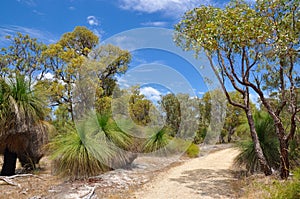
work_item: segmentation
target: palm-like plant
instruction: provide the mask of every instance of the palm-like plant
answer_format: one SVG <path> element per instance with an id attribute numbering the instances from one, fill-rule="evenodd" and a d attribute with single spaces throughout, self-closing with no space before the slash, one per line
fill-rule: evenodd
<path id="1" fill-rule="evenodd" d="M 71 127 L 69 131 L 59 135 L 52 140 L 49 144 L 49 148 L 52 153 L 52 157 L 54 161 L 54 169 L 56 174 L 72 179 L 81 179 L 101 173 L 105 171 L 124 166 L 132 162 L 137 156 L 133 153 L 126 151 L 132 145 L 132 137 L 120 129 L 110 115 L 92 114 L 80 122 L 77 123 L 76 130 Z"/>
<path id="2" fill-rule="evenodd" d="M 165 127 L 153 133 L 145 142 L 143 146 L 143 151 L 147 153 L 154 152 L 159 152 L 166 153 L 167 151 L 167 146 L 172 139 L 171 135 L 170 137 L 169 135 L 170 129 L 167 127 Z"/>
<path id="3" fill-rule="evenodd" d="M 280 155 L 278 149 L 279 144 L 277 139 L 273 120 L 267 113 L 263 112 L 257 112 L 254 116 L 255 122 L 255 126 L 259 139 L 263 152 L 270 166 L 275 169 L 278 169 L 280 165 Z M 248 140 L 239 143 L 236 145 L 240 148 L 241 152 L 235 159 L 235 164 L 238 166 L 245 166 L 248 172 L 252 173 L 256 171 L 260 171 L 259 163 L 255 151 L 254 146 L 252 141 Z"/>
<path id="4" fill-rule="evenodd" d="M 4 154 L 4 163 L 2 168 L 1 175 L 12 175 L 15 173 L 16 159 L 19 158 L 23 166 L 28 166 L 30 167 L 38 163 L 43 154 L 41 147 L 47 140 L 47 124 L 43 120 L 45 116 L 45 105 L 39 96 L 39 92 L 33 90 L 26 80 L 24 76 L 17 76 L 9 80 L 0 79 L 0 119 L 1 117 L 0 126 L 0 152 Z"/>

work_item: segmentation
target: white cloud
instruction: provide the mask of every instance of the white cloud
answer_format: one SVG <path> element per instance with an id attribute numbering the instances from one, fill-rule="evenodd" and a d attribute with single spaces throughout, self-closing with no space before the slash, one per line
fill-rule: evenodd
<path id="1" fill-rule="evenodd" d="M 73 6 L 71 6 L 67 8 L 72 11 L 76 10 L 77 9 Z"/>
<path id="2" fill-rule="evenodd" d="M 27 34 L 31 37 L 33 38 L 37 38 L 38 40 L 47 44 L 50 43 L 54 43 L 57 39 L 52 34 L 48 32 L 26 27 L 18 26 L 0 26 L 0 42 L 3 43 L 7 43 L 10 41 L 6 39 L 5 36 L 10 35 L 14 35 L 18 32 L 22 33 L 23 34 Z"/>
<path id="3" fill-rule="evenodd" d="M 32 7 L 36 6 L 36 4 L 35 0 L 17 0 L 17 2 L 26 4 L 27 5 L 31 7 Z"/>
<path id="4" fill-rule="evenodd" d="M 123 9 L 128 10 L 132 10 L 149 13 L 160 12 L 162 12 L 170 16 L 180 17 L 184 12 L 200 5 L 205 5 L 212 4 L 212 0 L 150 0 L 152 1 L 146 0 L 120 0 L 120 7 Z"/>
<path id="5" fill-rule="evenodd" d="M 156 89 L 152 87 L 144 87 L 140 88 L 140 93 L 144 95 L 145 95 L 146 98 L 152 101 L 159 101 L 161 98 L 161 94 L 162 96 L 161 92 Z"/>
<path id="6" fill-rule="evenodd" d="M 140 44 L 138 40 L 135 40 L 137 39 L 131 36 L 121 35 L 119 36 L 115 36 L 110 39 L 105 41 L 105 44 L 111 43 L 112 44 L 118 46 L 123 49 L 125 49 L 131 51 L 136 49 L 138 45 L 139 47 L 140 45 Z"/>
<path id="7" fill-rule="evenodd" d="M 87 19 L 88 24 L 92 26 L 98 26 L 99 24 L 99 20 L 94 16 L 88 16 Z"/>
<path id="8" fill-rule="evenodd" d="M 40 12 L 37 10 L 33 10 L 33 14 L 34 13 L 40 16 L 46 15 L 44 13 Z"/>
<path id="9" fill-rule="evenodd" d="M 55 79 L 54 78 L 54 75 L 53 74 L 48 72 L 49 73 L 44 74 L 44 79 L 51 80 Z"/>
<path id="10" fill-rule="evenodd" d="M 156 21 L 152 22 L 145 22 L 140 24 L 144 26 L 149 26 L 162 27 L 167 26 L 168 23 L 163 21 Z"/>

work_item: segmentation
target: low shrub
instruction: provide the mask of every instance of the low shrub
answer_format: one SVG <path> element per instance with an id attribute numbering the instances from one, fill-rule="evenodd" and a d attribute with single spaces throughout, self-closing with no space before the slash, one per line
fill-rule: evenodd
<path id="1" fill-rule="evenodd" d="M 199 148 L 196 144 L 192 143 L 187 149 L 186 152 L 187 156 L 191 158 L 195 158 L 198 157 L 199 153 L 200 153 L 200 149 Z"/>
<path id="2" fill-rule="evenodd" d="M 294 175 L 292 180 L 284 181 L 274 181 L 273 185 L 271 186 L 272 187 L 266 188 L 270 195 L 268 198 L 273 199 L 299 199 L 300 197 L 300 168 L 299 168 L 293 172 Z"/>

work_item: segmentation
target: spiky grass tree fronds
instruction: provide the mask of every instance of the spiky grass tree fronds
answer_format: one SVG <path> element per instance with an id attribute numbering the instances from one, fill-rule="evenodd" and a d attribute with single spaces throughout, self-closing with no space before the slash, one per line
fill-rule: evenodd
<path id="1" fill-rule="evenodd" d="M 162 128 L 162 129 L 155 132 L 147 139 L 143 146 L 143 151 L 147 153 L 156 152 L 161 153 L 159 152 L 165 153 L 167 152 L 167 148 L 166 148 L 169 143 L 171 139 L 171 138 L 169 135 L 169 129 L 167 128 Z"/>
<path id="2" fill-rule="evenodd" d="M 51 157 L 54 161 L 53 162 L 54 173 L 69 179 L 73 179 L 84 178 L 98 174 L 103 172 L 109 170 L 109 167 L 101 163 L 95 156 L 95 155 L 89 152 L 88 149 L 77 132 L 72 131 L 67 133 L 61 134 L 57 136 L 52 140 L 48 146 L 52 153 Z"/>
<path id="3" fill-rule="evenodd" d="M 280 164 L 280 155 L 278 150 L 279 144 L 277 139 L 273 120 L 267 113 L 263 112 L 257 112 L 254 116 L 255 122 L 255 126 L 259 139 L 263 152 L 268 162 L 273 169 L 278 169 Z M 253 142 L 251 140 L 247 140 L 239 143 L 237 145 L 241 152 L 235 159 L 235 164 L 238 166 L 245 166 L 248 172 L 252 173 L 256 171 L 260 171 L 259 161 L 256 155 Z"/>
<path id="4" fill-rule="evenodd" d="M 70 131 L 59 135 L 53 139 L 49 145 L 49 148 L 52 153 L 52 158 L 54 161 L 54 168 L 55 173 L 70 179 L 80 179 L 90 177 L 109 170 L 125 166 L 133 161 L 136 157 L 136 155 L 124 150 L 131 144 L 131 137 L 116 127 L 113 120 L 107 115 L 102 115 L 92 114 L 82 121 L 77 123 L 76 130 L 70 128 Z"/>
<path id="5" fill-rule="evenodd" d="M 131 163 L 137 156 L 137 155 L 129 150 L 133 142 L 133 137 L 118 127 L 118 126 L 111 116 L 106 114 L 96 114 L 96 118 L 94 117 L 89 117 L 84 124 L 78 126 L 82 126 L 78 130 L 82 138 L 87 146 L 90 147 L 90 151 L 94 150 L 97 158 L 112 168 L 117 168 L 125 166 Z M 108 158 L 103 159 L 101 153 L 96 153 L 99 151 L 103 151 L 106 149 L 110 149 L 112 152 Z M 94 145 L 88 142 L 93 140 L 102 145 L 102 149 L 99 149 L 99 146 L 94 147 Z"/>
<path id="6" fill-rule="evenodd" d="M 99 127 L 102 129 L 107 139 L 108 139 L 117 146 L 125 150 L 127 150 L 132 144 L 132 136 L 131 136 L 120 128 L 118 125 L 109 114 L 97 114 L 97 118 Z"/>

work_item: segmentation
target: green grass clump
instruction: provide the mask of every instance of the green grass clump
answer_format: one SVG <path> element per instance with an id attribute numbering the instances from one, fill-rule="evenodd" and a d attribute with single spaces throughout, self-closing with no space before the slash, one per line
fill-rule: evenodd
<path id="1" fill-rule="evenodd" d="M 74 132 L 69 132 L 67 133 L 61 134 L 57 136 L 50 142 L 49 147 L 50 151 L 52 152 L 51 157 L 54 161 L 53 162 L 54 173 L 63 177 L 66 177 L 72 180 L 77 179 L 84 178 L 98 174 L 103 172 L 109 170 L 109 167 L 101 163 L 88 149 L 83 143 L 78 133 Z"/>
<path id="2" fill-rule="evenodd" d="M 50 150 L 52 158 L 54 161 L 54 172 L 57 174 L 70 179 L 81 179 L 96 175 L 112 169 L 122 167 L 132 162 L 136 158 L 135 154 L 126 151 L 132 143 L 132 137 L 120 129 L 111 117 L 107 115 L 92 115 L 76 125 L 76 129 L 70 128 L 69 132 L 61 133 L 51 140 L 48 146 Z"/>
<path id="3" fill-rule="evenodd" d="M 155 132 L 147 139 L 143 145 L 143 151 L 147 153 L 160 151 L 162 152 L 166 152 L 166 148 L 170 141 L 170 137 L 168 134 L 168 128 L 162 128 L 162 129 Z"/>
<path id="4" fill-rule="evenodd" d="M 200 150 L 198 146 L 196 144 L 192 143 L 191 144 L 187 149 L 186 153 L 188 157 L 193 158 L 194 158 L 198 157 Z"/>

